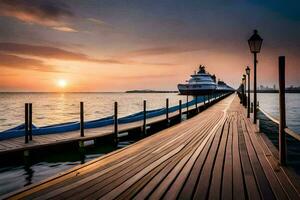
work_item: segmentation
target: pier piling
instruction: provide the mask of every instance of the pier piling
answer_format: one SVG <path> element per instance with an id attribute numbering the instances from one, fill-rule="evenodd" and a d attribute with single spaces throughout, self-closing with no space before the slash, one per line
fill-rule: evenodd
<path id="1" fill-rule="evenodd" d="M 28 143 L 28 133 L 29 131 L 28 128 L 29 130 L 28 125 L 28 103 L 25 103 L 25 143 Z"/>
<path id="2" fill-rule="evenodd" d="M 180 121 L 182 121 L 182 100 L 179 100 L 179 113 Z"/>
<path id="3" fill-rule="evenodd" d="M 28 124 L 29 128 L 28 126 L 29 140 L 32 141 L 32 103 L 29 103 L 28 106 L 28 116 L 29 114 Z"/>
<path id="4" fill-rule="evenodd" d="M 279 59 L 279 101 L 280 111 L 279 130 L 279 161 L 281 165 L 286 165 L 286 137 L 284 129 L 286 128 L 286 117 L 285 98 L 285 56 L 280 56 Z"/>
<path id="5" fill-rule="evenodd" d="M 169 124 L 169 100 L 167 97 L 166 102 L 166 116 L 167 124 Z"/>
<path id="6" fill-rule="evenodd" d="M 114 141 L 117 146 L 118 140 L 118 102 L 115 102 L 114 105 Z"/>
<path id="7" fill-rule="evenodd" d="M 83 102 L 80 102 L 80 136 L 83 137 L 84 137 L 84 106 Z"/>
<path id="8" fill-rule="evenodd" d="M 143 136 L 147 135 L 146 134 L 146 100 L 144 100 L 143 103 Z"/>
<path id="9" fill-rule="evenodd" d="M 186 116 L 188 119 L 189 107 L 188 102 L 189 102 L 188 98 L 188 94 L 187 96 L 186 105 L 187 103 L 186 108 Z"/>
<path id="10" fill-rule="evenodd" d="M 198 113 L 198 104 L 197 106 L 198 100 L 198 96 L 196 96 L 195 109 L 196 107 L 196 113 Z"/>

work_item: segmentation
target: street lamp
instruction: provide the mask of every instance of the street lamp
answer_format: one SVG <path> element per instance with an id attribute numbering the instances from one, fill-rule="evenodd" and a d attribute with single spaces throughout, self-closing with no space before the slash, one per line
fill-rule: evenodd
<path id="1" fill-rule="evenodd" d="M 250 69 L 248 65 L 247 68 L 245 70 L 248 77 L 248 92 L 247 107 L 247 118 L 250 118 Z"/>
<path id="2" fill-rule="evenodd" d="M 247 102 L 246 95 L 246 76 L 244 73 L 243 75 L 244 89 L 244 94 L 245 98 L 244 96 L 244 101 L 243 104 L 245 108 L 246 106 L 246 100 Z"/>
<path id="3" fill-rule="evenodd" d="M 256 78 L 257 80 L 256 73 L 257 57 L 257 53 L 261 52 L 260 51 L 263 40 L 258 34 L 256 29 L 255 31 L 254 29 L 254 34 L 252 35 L 248 41 L 249 47 L 252 54 L 253 52 L 254 56 L 254 88 L 253 86 L 254 94 L 254 114 L 253 116 L 254 124 L 256 124 L 257 118 L 257 93 L 256 91 L 257 89 L 256 83 L 257 84 Z"/>

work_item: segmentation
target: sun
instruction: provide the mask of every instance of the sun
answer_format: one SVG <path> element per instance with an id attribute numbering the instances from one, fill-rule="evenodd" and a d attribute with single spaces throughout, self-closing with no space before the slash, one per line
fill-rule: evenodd
<path id="1" fill-rule="evenodd" d="M 67 85 L 67 81 L 63 79 L 61 79 L 57 81 L 57 83 L 58 87 L 63 88 L 65 88 Z"/>

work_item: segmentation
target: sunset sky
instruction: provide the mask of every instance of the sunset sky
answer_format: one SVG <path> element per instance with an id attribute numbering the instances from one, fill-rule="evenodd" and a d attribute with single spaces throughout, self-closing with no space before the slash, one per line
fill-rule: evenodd
<path id="1" fill-rule="evenodd" d="M 249 50 L 247 39 L 252 35 L 253 29 L 258 29 L 259 33 L 264 40 L 261 52 L 258 56 L 258 83 L 271 86 L 278 82 L 278 56 L 286 55 L 287 85 L 300 85 L 300 14 L 298 1 L 267 0 L 263 1 L 229 0 L 100 0 L 70 0 L 66 1 L 54 0 L 0 0 L 0 91 L 36 91 L 49 92 L 62 90 L 72 92 L 122 91 L 136 89 L 176 90 L 177 84 L 185 81 L 194 70 L 201 64 L 205 65 L 208 71 L 232 86 L 237 87 L 241 80 L 241 75 L 248 64 L 252 70 L 253 57 Z"/>

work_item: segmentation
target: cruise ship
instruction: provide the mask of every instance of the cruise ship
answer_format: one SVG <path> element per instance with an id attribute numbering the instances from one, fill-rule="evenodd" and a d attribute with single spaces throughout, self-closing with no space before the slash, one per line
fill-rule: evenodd
<path id="1" fill-rule="evenodd" d="M 226 93 L 235 91 L 235 89 L 229 86 L 224 82 L 220 80 L 219 79 L 216 90 L 215 92 L 218 93 Z"/>
<path id="2" fill-rule="evenodd" d="M 215 93 L 225 93 L 232 92 L 235 90 L 231 87 L 229 86 L 224 82 L 219 80 L 216 84 L 216 76 L 214 75 L 210 75 L 210 74 L 206 72 L 205 67 L 206 66 L 200 65 L 197 73 L 196 71 L 187 82 L 186 84 L 178 84 L 178 89 L 181 95 L 191 95 L 196 96 L 207 95 Z"/>
<path id="3" fill-rule="evenodd" d="M 198 72 L 195 72 L 195 74 L 191 75 L 191 77 L 187 82 L 186 84 L 178 84 L 178 89 L 180 93 L 180 94 L 185 95 L 196 95 L 194 96 L 203 95 L 207 95 L 213 93 L 217 88 L 216 80 L 214 75 L 211 75 L 205 71 L 205 66 L 200 65 L 199 68 Z"/>

